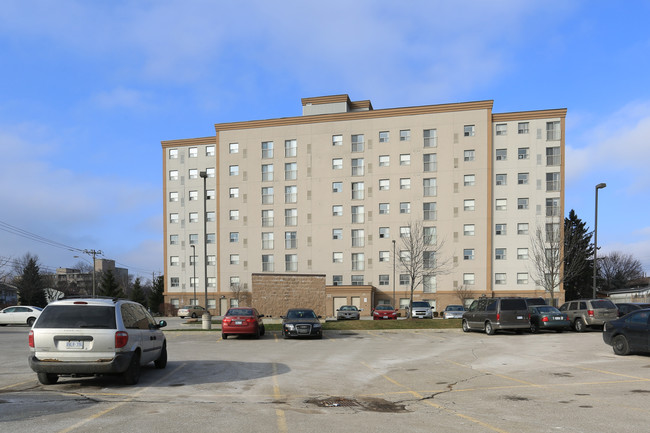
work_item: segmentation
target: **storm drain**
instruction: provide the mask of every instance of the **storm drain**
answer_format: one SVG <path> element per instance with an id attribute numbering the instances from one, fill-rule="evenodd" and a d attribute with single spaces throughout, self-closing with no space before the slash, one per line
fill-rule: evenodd
<path id="1" fill-rule="evenodd" d="M 353 400 L 345 398 L 339 397 L 334 398 L 322 399 L 315 399 L 309 400 L 306 402 L 316 405 L 320 407 L 355 407 L 359 406 L 357 402 Z"/>
<path id="2" fill-rule="evenodd" d="M 341 407 L 354 408 L 354 409 L 374 412 L 397 413 L 404 412 L 408 412 L 404 404 L 391 402 L 380 398 L 360 398 L 356 400 L 343 397 L 329 397 L 321 399 L 311 399 L 306 401 L 306 403 L 313 404 L 320 407 L 331 408 Z"/>

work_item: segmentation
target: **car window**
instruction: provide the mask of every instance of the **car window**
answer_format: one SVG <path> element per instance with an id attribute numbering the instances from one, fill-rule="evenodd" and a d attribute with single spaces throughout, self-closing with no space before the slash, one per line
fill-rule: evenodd
<path id="1" fill-rule="evenodd" d="M 502 299 L 501 302 L 501 310 L 527 310 L 527 305 L 525 300 L 523 299 Z"/>
<path id="2" fill-rule="evenodd" d="M 489 311 L 496 311 L 497 306 L 498 302 L 497 300 L 493 300 L 487 305 L 486 310 Z"/>
<path id="3" fill-rule="evenodd" d="M 632 313 L 626 320 L 627 324 L 642 325 L 647 325 L 650 317 L 650 312 L 648 311 L 643 311 L 636 313 Z"/>
<path id="4" fill-rule="evenodd" d="M 114 306 L 97 306 L 89 305 L 85 306 L 79 305 L 51 305 L 44 309 L 36 323 L 34 328 L 70 328 L 74 329 L 81 328 L 110 329 L 116 329 L 115 310 Z"/>
<path id="5" fill-rule="evenodd" d="M 125 328 L 130 329 L 149 329 L 149 321 L 146 315 L 139 305 L 135 304 L 126 303 L 121 305 L 121 310 L 122 318 Z"/>
<path id="6" fill-rule="evenodd" d="M 250 309 L 234 308 L 227 311 L 226 315 L 229 316 L 252 316 L 254 311 Z"/>
<path id="7" fill-rule="evenodd" d="M 536 307 L 536 310 L 541 313 L 556 313 L 560 311 L 556 308 L 551 306 L 539 306 L 541 307 Z"/>
<path id="8" fill-rule="evenodd" d="M 586 302 L 583 301 L 579 303 L 579 305 L 578 309 L 582 310 L 586 310 L 587 308 Z"/>
<path id="9" fill-rule="evenodd" d="M 469 312 L 476 310 L 478 303 L 477 301 L 473 301 L 470 306 L 469 305 L 468 311 L 471 311 Z"/>
<path id="10" fill-rule="evenodd" d="M 413 307 L 423 307 L 428 308 L 431 306 L 426 302 L 413 302 Z"/>
<path id="11" fill-rule="evenodd" d="M 609 300 L 604 299 L 600 300 L 597 300 L 591 301 L 592 307 L 595 309 L 614 309 L 617 307 Z"/>

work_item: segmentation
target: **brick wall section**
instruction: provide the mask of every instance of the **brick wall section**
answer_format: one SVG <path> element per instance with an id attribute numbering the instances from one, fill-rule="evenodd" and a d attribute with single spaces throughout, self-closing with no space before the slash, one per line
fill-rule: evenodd
<path id="1" fill-rule="evenodd" d="M 261 314 L 277 318 L 286 313 L 289 308 L 311 308 L 319 315 L 325 317 L 327 313 L 326 306 L 326 292 L 325 288 L 326 276 L 317 274 L 252 274 L 252 304 Z"/>

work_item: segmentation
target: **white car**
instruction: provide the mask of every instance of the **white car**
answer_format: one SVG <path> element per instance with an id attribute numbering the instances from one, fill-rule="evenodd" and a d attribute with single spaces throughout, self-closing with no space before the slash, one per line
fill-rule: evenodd
<path id="1" fill-rule="evenodd" d="M 36 373 L 40 382 L 45 385 L 57 383 L 59 376 L 90 376 L 108 374 L 120 375 L 126 385 L 136 384 L 140 376 L 140 367 L 154 361 L 156 368 L 165 368 L 167 361 L 166 338 L 160 328 L 167 326 L 164 320 L 157 323 L 141 304 L 127 300 L 115 299 L 91 298 L 62 300 L 48 304 L 34 324 L 29 334 L 30 353 L 28 359 L 30 367 Z"/>
<path id="2" fill-rule="evenodd" d="M 31 327 L 35 321 L 41 314 L 42 308 L 30 306 L 11 306 L 13 307 L 8 307 L 0 311 L 0 326 L 11 325 L 26 325 Z"/>

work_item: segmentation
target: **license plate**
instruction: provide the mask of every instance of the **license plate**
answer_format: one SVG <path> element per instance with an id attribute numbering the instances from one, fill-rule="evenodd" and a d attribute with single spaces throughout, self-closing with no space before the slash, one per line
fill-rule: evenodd
<path id="1" fill-rule="evenodd" d="M 562 320 L 562 317 L 555 316 L 554 318 L 553 316 L 553 320 Z"/>
<path id="2" fill-rule="evenodd" d="M 243 322 L 241 321 L 235 321 L 235 325 L 242 325 Z"/>
<path id="3" fill-rule="evenodd" d="M 66 341 L 65 348 L 68 349 L 83 349 L 83 341 Z"/>
<path id="4" fill-rule="evenodd" d="M 518 321 L 519 320 L 523 320 L 523 316 L 517 316 Z"/>
<path id="5" fill-rule="evenodd" d="M 387 316 L 383 316 L 383 319 L 389 319 L 389 317 Z"/>

